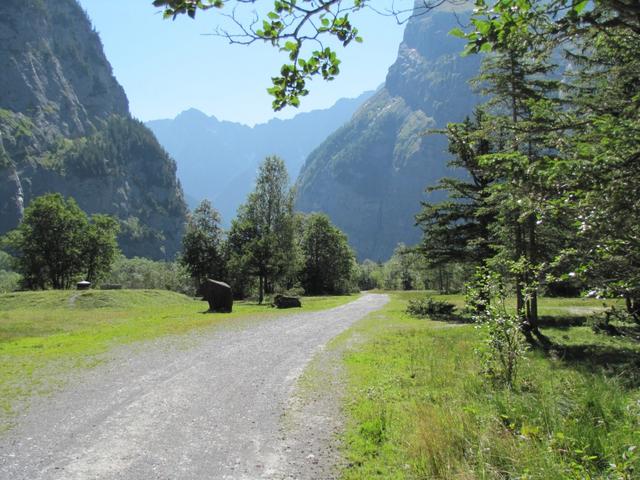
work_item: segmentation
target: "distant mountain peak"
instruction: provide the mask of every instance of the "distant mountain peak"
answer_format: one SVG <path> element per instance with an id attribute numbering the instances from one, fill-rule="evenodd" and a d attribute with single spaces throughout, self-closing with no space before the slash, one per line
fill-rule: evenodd
<path id="1" fill-rule="evenodd" d="M 217 121 L 216 117 L 212 115 L 211 116 L 206 114 L 200 110 L 196 108 L 190 108 L 183 111 L 176 116 L 175 119 L 182 119 L 197 120 L 202 119 L 202 120 L 206 119 L 207 120 L 212 119 Z"/>
<path id="2" fill-rule="evenodd" d="M 374 92 L 366 92 L 355 98 L 338 100 L 332 107 L 300 113 L 290 119 L 275 119 L 250 127 L 244 124 L 217 120 L 194 108 L 185 111 L 172 120 L 159 120 L 147 122 L 147 126 L 155 133 L 163 146 L 177 161 L 178 174 L 182 184 L 190 199 L 191 204 L 205 198 L 213 199 L 213 204 L 221 213 L 226 225 L 235 215 L 236 209 L 253 187 L 258 163 L 267 155 L 277 154 L 285 160 L 291 178 L 295 179 L 308 154 L 328 136 L 346 122 L 352 115 Z"/>

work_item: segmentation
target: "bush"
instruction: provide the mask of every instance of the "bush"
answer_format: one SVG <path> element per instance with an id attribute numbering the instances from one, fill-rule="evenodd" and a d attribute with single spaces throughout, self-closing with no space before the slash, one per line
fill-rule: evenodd
<path id="1" fill-rule="evenodd" d="M 21 275 L 15 272 L 8 271 L 4 270 L 0 270 L 0 294 L 7 293 L 19 290 L 22 280 Z"/>
<path id="2" fill-rule="evenodd" d="M 452 316 L 456 308 L 454 304 L 448 302 L 435 300 L 428 296 L 427 298 L 414 300 L 409 300 L 406 311 L 409 315 L 422 318 L 425 317 L 448 317 Z"/>
<path id="3" fill-rule="evenodd" d="M 507 290 L 498 272 L 480 266 L 476 271 L 472 279 L 466 286 L 466 309 L 471 314 L 479 329 L 486 334 L 483 348 L 476 351 L 480 358 L 485 375 L 496 384 L 503 385 L 511 389 L 515 388 L 519 367 L 525 359 L 527 348 L 526 338 L 522 329 L 523 322 L 517 313 L 513 314 L 508 311 L 506 306 Z"/>
<path id="4" fill-rule="evenodd" d="M 144 258 L 137 258 L 129 259 L 121 257 L 114 264 L 109 275 L 105 279 L 102 285 L 120 285 L 126 289 L 160 289 L 173 291 L 189 295 L 195 295 L 195 288 L 188 272 L 184 267 L 175 262 L 167 262 L 155 261 Z"/>
<path id="5" fill-rule="evenodd" d="M 595 333 L 602 333 L 610 335 L 619 335 L 621 332 L 618 327 L 624 326 L 628 324 L 637 324 L 635 316 L 627 311 L 615 308 L 615 306 L 611 306 L 610 308 L 601 313 L 592 316 L 592 328 Z"/>
<path id="6" fill-rule="evenodd" d="M 483 314 L 476 317 L 478 328 L 486 332 L 485 348 L 478 350 L 481 360 L 484 373 L 494 382 L 512 389 L 515 385 L 519 368 L 524 359 L 527 349 L 526 339 L 522 332 L 520 319 L 517 315 L 508 313 L 505 308 L 489 306 Z"/>

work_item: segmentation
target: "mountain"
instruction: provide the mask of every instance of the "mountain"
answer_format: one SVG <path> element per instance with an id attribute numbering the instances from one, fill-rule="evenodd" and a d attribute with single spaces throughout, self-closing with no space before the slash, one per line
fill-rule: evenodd
<path id="1" fill-rule="evenodd" d="M 384 86 L 357 111 L 348 123 L 339 129 L 310 154 L 298 178 L 296 208 L 303 212 L 321 211 L 327 213 L 338 227 L 346 232 L 360 259 L 384 260 L 389 258 L 398 243 L 414 244 L 420 239 L 420 231 L 413 225 L 422 200 L 437 200 L 443 198 L 438 193 L 424 194 L 425 187 L 433 185 L 442 177 L 452 173 L 446 166 L 449 158 L 446 140 L 443 135 L 426 133 L 431 129 L 442 128 L 449 122 L 459 121 L 471 113 L 478 100 L 468 85 L 467 81 L 479 72 L 479 56 L 460 57 L 464 45 L 460 40 L 448 35 L 448 31 L 466 20 L 464 13 L 440 12 L 413 16 L 407 24 L 396 62 L 390 67 Z"/>
<path id="2" fill-rule="evenodd" d="M 115 79 L 99 38 L 85 13 L 75 0 L 1 0 L 0 5 L 0 141 L 0 235 L 18 225 L 25 205 L 36 196 L 49 192 L 59 192 L 66 196 L 73 196 L 82 208 L 89 213 L 107 213 L 116 215 L 121 223 L 120 246 L 125 254 L 171 259 L 178 250 L 186 216 L 186 208 L 181 188 L 176 176 L 176 165 L 145 126 L 131 117 L 125 92 Z"/>
<path id="3" fill-rule="evenodd" d="M 245 201 L 247 195 L 253 188 L 258 165 L 268 155 L 276 154 L 285 160 L 291 179 L 296 178 L 308 154 L 330 134 L 350 119 L 355 110 L 372 96 L 374 92 L 367 92 L 354 99 L 342 99 L 330 108 L 298 114 L 294 118 L 286 120 L 273 119 L 266 123 L 251 127 L 242 124 L 218 120 L 195 109 L 185 111 L 174 119 L 149 121 L 147 125 L 155 134 L 162 145 L 177 161 L 178 175 L 189 197 L 197 199 L 209 198 L 220 212 L 226 225 L 234 217 L 237 207 Z"/>

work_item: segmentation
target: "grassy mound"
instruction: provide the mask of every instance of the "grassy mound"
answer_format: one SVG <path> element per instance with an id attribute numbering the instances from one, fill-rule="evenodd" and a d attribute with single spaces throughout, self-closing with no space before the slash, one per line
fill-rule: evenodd
<path id="1" fill-rule="evenodd" d="M 0 295 L 0 311 L 20 310 L 67 309 L 80 308 L 84 309 L 105 308 L 120 309 L 125 308 L 148 307 L 192 304 L 193 299 L 178 293 L 160 290 L 101 290 L 77 291 L 72 290 L 62 291 L 51 291 L 18 292 Z"/>

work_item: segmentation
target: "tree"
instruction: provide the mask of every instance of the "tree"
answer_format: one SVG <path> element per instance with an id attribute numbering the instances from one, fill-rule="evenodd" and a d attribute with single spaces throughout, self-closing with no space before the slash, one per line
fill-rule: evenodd
<path id="1" fill-rule="evenodd" d="M 85 263 L 86 280 L 94 283 L 109 273 L 111 267 L 119 252 L 116 238 L 119 231 L 119 223 L 114 217 L 107 215 L 99 214 L 91 215 L 84 237 L 84 243 L 82 251 L 82 256 Z"/>
<path id="2" fill-rule="evenodd" d="M 25 287 L 43 289 L 50 286 L 56 289 L 70 288 L 73 281 L 83 275 L 95 279 L 107 272 L 117 252 L 115 237 L 117 233 L 117 222 L 108 216 L 100 215 L 93 216 L 90 222 L 86 215 L 72 198 L 66 200 L 58 193 L 44 195 L 33 200 L 25 210 L 23 221 L 18 228 L 9 234 L 9 244 L 17 253 L 18 272 L 22 274 Z"/>
<path id="3" fill-rule="evenodd" d="M 568 254 L 575 258 L 574 269 L 589 283 L 606 294 L 624 297 L 630 314 L 640 321 L 640 228 L 637 219 L 640 215 L 640 94 L 638 88 L 640 84 L 640 34 L 625 26 L 583 35 L 569 55 L 576 68 L 567 81 L 566 93 L 572 119 L 581 128 L 569 131 L 563 150 L 566 159 L 557 169 L 556 173 L 567 187 L 561 199 L 562 203 L 571 207 L 575 220 L 575 235 L 578 242 Z"/>
<path id="4" fill-rule="evenodd" d="M 185 235 L 182 240 L 182 252 L 180 261 L 187 269 L 198 286 L 207 278 L 222 279 L 226 273 L 226 268 L 223 249 L 223 232 L 220 226 L 221 219 L 219 214 L 212 206 L 208 200 L 203 200 L 188 219 Z"/>
<path id="5" fill-rule="evenodd" d="M 482 93 L 489 96 L 486 108 L 490 115 L 484 121 L 484 133 L 498 148 L 480 157 L 480 165 L 496 179 L 488 189 L 488 202 L 495 213 L 493 233 L 498 245 L 497 257 L 499 265 L 507 265 L 515 280 L 518 315 L 523 319 L 524 330 L 537 332 L 537 312 L 538 285 L 541 275 L 539 225 L 545 214 L 547 186 L 546 168 L 556 154 L 548 143 L 548 132 L 554 132 L 554 125 L 559 109 L 557 101 L 558 81 L 550 77 L 557 67 L 551 60 L 553 44 L 542 42 L 534 43 L 527 32 L 510 32 L 510 39 L 484 58 L 480 74 L 475 81 Z"/>
<path id="6" fill-rule="evenodd" d="M 485 115 L 482 110 L 477 110 L 473 121 L 467 118 L 464 122 L 457 124 L 449 124 L 445 132 L 449 141 L 449 151 L 456 156 L 449 163 L 450 167 L 463 169 L 466 179 L 442 178 L 436 186 L 428 188 L 428 191 L 446 191 L 449 195 L 448 201 L 432 204 L 423 201 L 422 210 L 416 217 L 416 221 L 423 231 L 423 236 L 419 249 L 431 267 L 437 267 L 452 263 L 468 263 L 474 265 L 484 265 L 493 253 L 491 245 L 489 226 L 495 220 L 493 212 L 488 203 L 489 192 L 488 188 L 495 179 L 490 170 L 483 168 L 480 164 L 480 157 L 490 153 L 494 148 L 483 132 Z"/>
<path id="7" fill-rule="evenodd" d="M 370 290 L 383 287 L 383 278 L 382 265 L 381 265 L 371 260 L 367 259 L 357 266 L 357 285 L 362 290 Z"/>
<path id="8" fill-rule="evenodd" d="M 289 256 L 294 246 L 293 192 L 289 186 L 289 179 L 283 159 L 275 156 L 266 157 L 260 167 L 255 189 L 248 197 L 247 202 L 240 207 L 237 218 L 233 220 L 228 239 L 228 245 L 231 261 L 240 272 L 245 272 L 258 279 L 259 302 L 264 301 L 264 294 L 274 292 L 275 282 L 285 277 L 290 268 Z"/>
<path id="9" fill-rule="evenodd" d="M 624 296 L 630 314 L 640 317 L 640 262 L 638 236 L 639 174 L 638 167 L 640 156 L 640 97 L 637 92 L 640 81 L 640 66 L 637 53 L 640 46 L 640 3 L 635 0 L 598 0 L 594 1 L 556 0 L 537 2 L 530 0 L 505 0 L 494 5 L 478 0 L 471 32 L 456 31 L 468 40 L 467 52 L 505 50 L 513 33 L 530 36 L 532 45 L 542 40 L 556 48 L 563 47 L 573 67 L 563 80 L 563 98 L 567 120 L 564 125 L 556 125 L 559 135 L 558 142 L 547 142 L 547 147 L 556 149 L 560 160 L 548 169 L 548 177 L 556 179 L 555 209 L 559 207 L 574 220 L 574 238 L 562 251 L 554 263 L 567 266 L 573 261 L 573 267 L 584 279 L 605 293 Z"/>
<path id="10" fill-rule="evenodd" d="M 382 267 L 382 285 L 385 289 L 396 290 L 412 290 L 424 288 L 426 278 L 428 274 L 428 267 L 425 256 L 415 248 L 410 248 L 401 243 L 397 245 L 392 256 Z"/>
<path id="11" fill-rule="evenodd" d="M 346 235 L 333 225 L 326 214 L 314 213 L 307 218 L 302 241 L 302 248 L 304 265 L 301 275 L 302 285 L 306 293 L 314 295 L 323 294 L 336 294 L 347 293 L 350 287 L 355 265 L 355 257 L 348 243 Z"/>
<path id="12" fill-rule="evenodd" d="M 456 28 L 453 34 L 468 39 L 468 44 L 464 52 L 471 53 L 485 52 L 507 47 L 514 35 L 525 33 L 532 36 L 534 43 L 552 41 L 556 43 L 575 40 L 575 36 L 615 28 L 624 28 L 640 35 L 640 4 L 635 0 L 550 0 L 546 1 L 534 0 L 503 0 L 496 2 L 489 0 L 475 0 L 474 18 L 472 20 L 472 29 L 466 33 Z"/>

